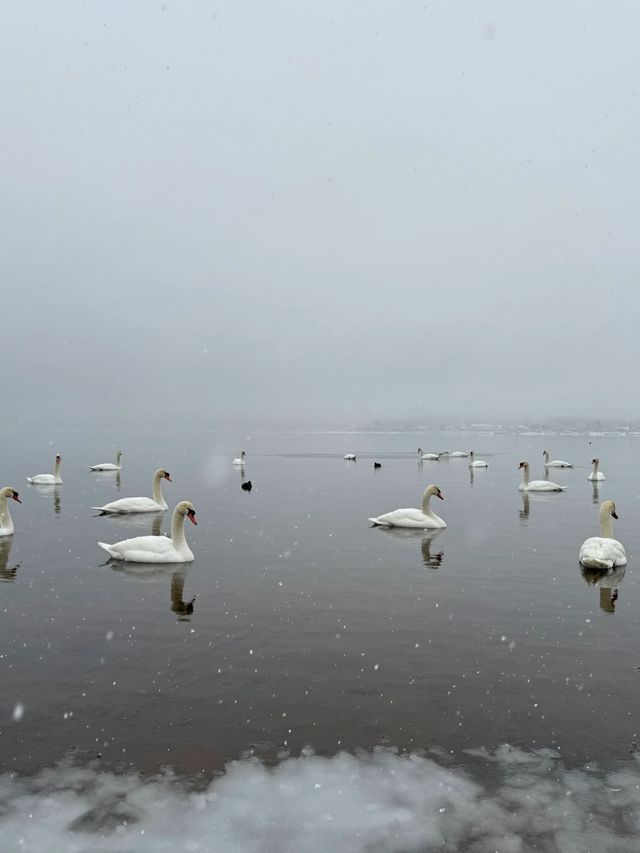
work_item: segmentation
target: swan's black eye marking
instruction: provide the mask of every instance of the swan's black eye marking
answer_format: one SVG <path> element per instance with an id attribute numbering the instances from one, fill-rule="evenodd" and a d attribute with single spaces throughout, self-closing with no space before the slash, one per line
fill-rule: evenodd
<path id="1" fill-rule="evenodd" d="M 190 516 L 195 516 L 195 510 L 193 509 L 188 509 L 188 510 L 187 514 Z"/>

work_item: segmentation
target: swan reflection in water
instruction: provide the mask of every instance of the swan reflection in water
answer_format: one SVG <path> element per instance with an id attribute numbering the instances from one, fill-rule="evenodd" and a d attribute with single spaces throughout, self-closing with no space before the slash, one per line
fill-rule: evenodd
<path id="1" fill-rule="evenodd" d="M 519 510 L 519 517 L 522 519 L 528 519 L 530 511 L 530 500 L 528 492 L 522 492 L 520 493 L 522 500 L 522 509 Z"/>
<path id="2" fill-rule="evenodd" d="M 592 481 L 592 503 L 597 504 L 599 503 L 599 498 L 600 494 L 599 489 L 599 483 L 596 481 Z"/>
<path id="3" fill-rule="evenodd" d="M 420 542 L 421 555 L 423 564 L 425 568 L 436 569 L 440 568 L 445 552 L 441 550 L 437 553 L 431 554 L 431 544 L 436 537 L 441 534 L 443 529 L 438 529 L 428 530 L 378 526 L 376 530 L 380 531 L 390 537 L 407 542 Z"/>
<path id="4" fill-rule="evenodd" d="M 618 588 L 625 576 L 626 566 L 620 566 L 608 569 L 598 569 L 590 568 L 580 565 L 582 575 L 586 583 L 595 587 L 599 590 L 599 601 L 600 609 L 607 613 L 615 613 L 615 605 L 618 598 L 619 592 Z"/>
<path id="5" fill-rule="evenodd" d="M 14 536 L 0 537 L 0 581 L 12 582 L 15 579 L 17 571 L 21 564 L 18 562 L 11 566 L 9 560 Z"/>

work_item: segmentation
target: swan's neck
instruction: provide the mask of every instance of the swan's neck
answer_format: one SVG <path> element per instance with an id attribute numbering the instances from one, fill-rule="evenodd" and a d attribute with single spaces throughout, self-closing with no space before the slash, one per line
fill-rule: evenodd
<path id="1" fill-rule="evenodd" d="M 0 528 L 5 529 L 13 529 L 12 519 L 9 510 L 7 499 L 7 495 L 0 493 Z"/>
<path id="2" fill-rule="evenodd" d="M 174 545 L 178 548 L 186 545 L 186 540 L 184 530 L 184 524 L 185 516 L 176 509 L 173 514 L 171 524 L 171 538 Z"/>
<path id="3" fill-rule="evenodd" d="M 604 538 L 613 538 L 613 526 L 611 513 L 605 508 L 600 508 L 600 520 L 601 536 Z"/>
<path id="4" fill-rule="evenodd" d="M 153 500 L 161 506 L 166 507 L 166 504 L 163 496 L 161 487 L 162 475 L 155 475 L 153 483 Z"/>
<path id="5" fill-rule="evenodd" d="M 422 510 L 423 514 L 427 515 L 431 515 L 430 505 L 431 493 L 428 493 L 423 496 L 422 501 Z"/>
<path id="6" fill-rule="evenodd" d="M 545 466 L 548 463 L 549 459 L 549 455 L 548 451 L 545 450 L 543 453 L 544 458 L 545 462 Z"/>
<path id="7" fill-rule="evenodd" d="M 61 460 L 62 459 L 57 458 L 55 464 L 54 472 L 54 476 L 56 479 L 60 478 Z"/>
<path id="8" fill-rule="evenodd" d="M 116 459 L 116 465 L 119 467 L 121 463 L 122 452 L 120 451 L 118 451 Z"/>
<path id="9" fill-rule="evenodd" d="M 599 463 L 598 461 L 594 461 L 592 465 L 592 474 L 595 475 L 596 475 L 598 471 Z"/>
<path id="10" fill-rule="evenodd" d="M 528 486 L 529 482 L 529 465 L 524 465 L 522 471 L 523 471 L 522 476 L 522 483 L 526 486 Z"/>

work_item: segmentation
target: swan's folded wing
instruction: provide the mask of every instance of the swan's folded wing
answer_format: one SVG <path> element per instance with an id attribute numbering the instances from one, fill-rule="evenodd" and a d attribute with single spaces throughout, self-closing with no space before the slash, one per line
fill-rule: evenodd
<path id="1" fill-rule="evenodd" d="M 121 513 L 126 512 L 136 512 L 159 511 L 161 508 L 153 499 L 145 497 L 138 497 L 134 498 L 124 498 L 108 503 L 101 507 L 92 507 L 92 509 L 105 512 Z"/>
<path id="2" fill-rule="evenodd" d="M 137 562 L 154 561 L 176 555 L 172 539 L 168 537 L 149 535 L 120 541 L 108 547 L 109 552 L 117 559 L 133 560 Z"/>
<path id="3" fill-rule="evenodd" d="M 384 514 L 376 518 L 369 519 L 372 523 L 385 526 L 397 526 L 423 528 L 428 526 L 428 520 L 422 511 L 415 508 L 403 508 Z"/>

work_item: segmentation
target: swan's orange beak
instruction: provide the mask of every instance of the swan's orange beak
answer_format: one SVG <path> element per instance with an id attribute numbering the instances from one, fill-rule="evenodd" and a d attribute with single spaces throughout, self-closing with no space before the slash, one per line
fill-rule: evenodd
<path id="1" fill-rule="evenodd" d="M 195 525 L 197 525 L 197 521 L 196 519 L 195 512 L 191 510 L 187 514 L 190 521 Z"/>

